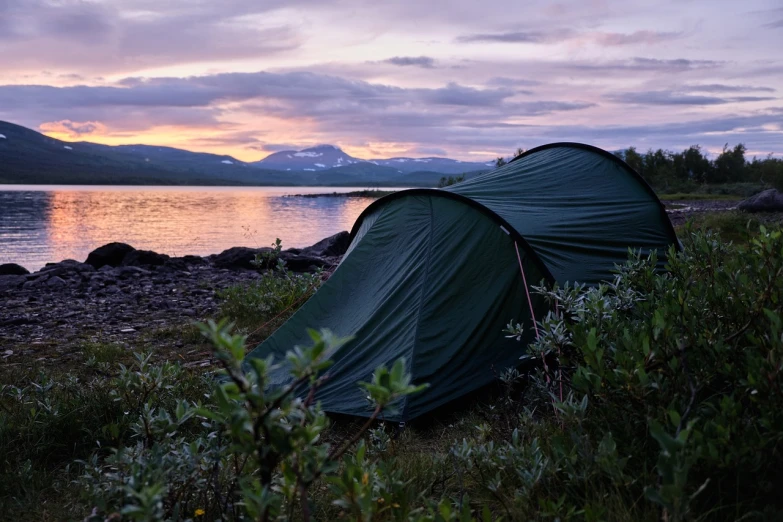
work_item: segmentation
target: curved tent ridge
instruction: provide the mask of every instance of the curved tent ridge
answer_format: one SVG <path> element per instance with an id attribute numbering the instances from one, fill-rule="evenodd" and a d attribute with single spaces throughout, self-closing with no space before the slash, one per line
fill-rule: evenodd
<path id="1" fill-rule="evenodd" d="M 411 196 L 424 195 L 447 198 L 458 201 L 478 210 L 495 221 L 501 229 L 522 247 L 526 254 L 533 261 L 549 283 L 554 283 L 555 279 L 547 267 L 521 234 L 509 223 L 505 219 L 489 208 L 477 201 L 459 194 L 438 189 L 426 188 L 417 188 L 398 191 L 380 198 L 369 205 L 359 216 L 354 223 L 349 236 L 349 242 L 352 243 L 358 232 L 365 218 L 382 206 L 394 200 Z"/>
<path id="2" fill-rule="evenodd" d="M 660 270 L 665 267 L 667 248 L 671 245 L 680 246 L 664 207 L 648 184 L 621 159 L 606 151 L 589 145 L 565 142 L 548 144 L 529 150 L 502 167 L 447 188 L 443 191 L 459 194 L 484 205 L 512 225 L 533 249 L 557 282 L 578 282 L 594 285 L 613 278 L 615 265 L 626 263 L 629 249 L 647 254 L 657 250 Z"/>
<path id="3" fill-rule="evenodd" d="M 633 176 L 638 182 L 654 199 L 658 203 L 665 216 L 665 206 L 660 200 L 655 192 L 645 179 L 623 159 L 610 152 L 595 146 L 578 142 L 554 142 L 532 148 L 513 158 L 509 163 L 511 163 L 541 151 L 559 147 L 568 147 L 586 150 L 592 152 L 602 155 L 619 164 Z M 671 234 L 674 240 L 674 244 L 677 249 L 681 251 L 681 246 L 670 220 L 666 217 L 666 222 L 669 226 Z"/>

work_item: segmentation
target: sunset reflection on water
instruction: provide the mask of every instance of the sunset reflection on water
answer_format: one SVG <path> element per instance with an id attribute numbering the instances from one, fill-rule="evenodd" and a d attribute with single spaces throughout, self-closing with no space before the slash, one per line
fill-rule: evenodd
<path id="1" fill-rule="evenodd" d="M 91 250 L 113 241 L 125 242 L 137 248 L 178 256 L 189 254 L 204 255 L 216 253 L 233 246 L 270 246 L 278 236 L 285 247 L 303 247 L 342 230 L 349 230 L 358 216 L 373 200 L 369 198 L 321 197 L 317 198 L 283 197 L 287 195 L 358 190 L 363 188 L 297 187 L 39 187 L 0 187 L 0 263 L 15 262 L 35 271 L 46 263 L 70 258 L 83 261 Z"/>

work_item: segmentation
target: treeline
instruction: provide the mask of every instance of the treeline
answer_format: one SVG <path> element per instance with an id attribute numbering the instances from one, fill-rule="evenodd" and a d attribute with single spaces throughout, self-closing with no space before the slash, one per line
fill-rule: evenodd
<path id="1" fill-rule="evenodd" d="M 722 152 L 713 160 L 706 156 L 699 145 L 694 145 L 679 153 L 662 149 L 652 150 L 642 153 L 633 147 L 613 153 L 626 162 L 646 180 L 656 190 L 666 192 L 692 192 L 704 188 L 713 189 L 718 185 L 745 184 L 745 190 L 752 192 L 770 186 L 783 191 L 783 159 L 773 158 L 771 154 L 764 158 L 746 158 L 747 147 L 741 143 L 733 147 L 725 145 Z M 500 157 L 496 159 L 496 168 L 507 164 L 506 158 Z M 519 147 L 512 157 L 522 154 L 525 150 Z M 734 187 L 734 191 L 743 192 L 743 187 Z"/>
<path id="2" fill-rule="evenodd" d="M 773 186 L 783 190 L 783 160 L 774 158 L 771 154 L 761 160 L 755 156 L 751 159 L 746 158 L 747 149 L 743 143 L 732 147 L 727 144 L 715 159 L 711 159 L 705 155 L 698 144 L 680 152 L 674 152 L 662 149 L 654 150 L 650 149 L 645 153 L 640 153 L 634 146 L 614 154 L 624 160 L 646 180 L 650 185 L 659 190 L 672 191 L 686 191 L 700 185 L 709 185 L 743 183 L 750 183 Z"/>

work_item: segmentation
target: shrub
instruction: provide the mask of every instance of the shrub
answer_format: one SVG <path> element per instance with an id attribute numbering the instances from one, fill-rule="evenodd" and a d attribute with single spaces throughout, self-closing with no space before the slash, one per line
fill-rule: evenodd
<path id="1" fill-rule="evenodd" d="M 215 355 L 222 363 L 224 377 L 202 403 L 180 400 L 168 407 L 160 406 L 152 391 L 164 392 L 170 388 L 171 366 L 148 367 L 142 358 L 136 370 L 126 370 L 118 379 L 116 396 L 137 402 L 137 416 L 131 427 L 136 444 L 117 446 L 106 458 L 101 450 L 82 463 L 85 470 L 79 481 L 85 493 L 85 500 L 96 507 L 88 520 L 100 520 L 116 510 L 123 518 L 139 520 L 182 520 L 198 516 L 213 520 L 274 520 L 298 517 L 309 521 L 313 507 L 308 492 L 315 482 L 329 480 L 333 502 L 366 521 L 384 510 L 400 508 L 398 497 L 404 498 L 406 482 L 397 472 L 365 459 L 366 447 L 362 442 L 353 456 L 341 458 L 358 442 L 380 413 L 406 395 L 418 392 L 426 386 L 412 386 L 401 359 L 390 369 L 378 367 L 371 382 L 361 384 L 374 408 L 363 426 L 337 445 L 319 441 L 329 422 L 312 396 L 325 378 L 321 373 L 331 365 L 327 357 L 345 341 L 326 332 L 311 331 L 312 347 L 295 349 L 286 356 L 293 382 L 282 388 L 266 390 L 267 374 L 274 362 L 270 359 L 251 359 L 243 365 L 245 337 L 230 334 L 227 325 L 210 323 L 202 328 L 216 346 Z M 306 400 L 298 397 L 294 392 L 302 386 L 310 387 Z M 378 498 L 389 498 L 386 506 Z"/>
<path id="2" fill-rule="evenodd" d="M 737 251 L 711 234 L 686 234 L 684 252 L 669 251 L 669 273 L 655 275 L 655 256 L 645 259 L 634 257 L 611 283 L 594 288 L 570 287 L 539 290 L 554 306 L 541 324 L 542 337 L 531 349 L 532 356 L 554 358 L 535 382 L 541 392 L 537 406 L 550 422 L 561 424 L 555 439 L 541 455 L 526 457 L 535 462 L 555 461 L 558 478 L 568 487 L 584 491 L 591 480 L 590 489 L 625 487 L 627 502 L 640 495 L 660 507 L 669 521 L 704 517 L 715 519 L 781 508 L 774 484 L 783 460 L 783 397 L 780 382 L 783 365 L 783 322 L 780 317 L 783 300 L 783 233 L 762 228 L 761 233 L 750 241 L 747 250 Z M 570 497 L 557 511 L 563 515 L 569 509 L 588 509 Z"/>
<path id="3" fill-rule="evenodd" d="M 52 488 L 71 512 L 90 513 L 86 520 L 282 520 L 297 519 L 385 521 L 566 520 L 593 522 L 608 520 L 780 520 L 783 504 L 775 488 L 783 458 L 783 393 L 780 382 L 783 365 L 783 233 L 761 227 L 758 233 L 733 246 L 712 233 L 684 231 L 682 252 L 669 251 L 669 272 L 657 274 L 655 257 L 632 256 L 611 282 L 592 288 L 569 286 L 537 289 L 553 306 L 539 324 L 540 337 L 524 357 L 529 373 L 511 368 L 502 373 L 502 394 L 429 428 L 415 426 L 394 436 L 372 421 L 404 394 L 418 392 L 400 360 L 390 369 L 380 367 L 362 386 L 368 396 L 368 421 L 332 424 L 312 397 L 329 373 L 329 355 L 344 342 L 325 331 L 312 333 L 313 345 L 293 348 L 286 361 L 244 360 L 245 337 L 231 334 L 226 323 L 203 325 L 224 371 L 219 381 L 187 375 L 176 363 L 153 364 L 148 356 L 139 356 L 112 379 L 36 378 L 29 386 L 6 386 L 0 395 L 6 415 L 0 417 L 0 445 L 5 473 L 0 473 L 2 500 L 31 498 L 46 488 L 39 472 L 79 458 Z M 281 389 L 265 389 L 267 370 L 281 362 L 291 370 L 292 384 Z M 507 335 L 522 338 L 524 327 L 510 322 Z M 102 376 L 108 363 L 92 361 Z M 19 511 L 4 511 L 11 519 Z"/>
<path id="4" fill-rule="evenodd" d="M 283 323 L 315 292 L 322 282 L 324 275 L 321 270 L 314 273 L 297 274 L 287 269 L 284 261 L 278 259 L 273 269 L 263 271 L 260 278 L 247 284 L 233 285 L 217 294 L 223 301 L 220 311 L 222 317 L 231 319 L 242 331 L 258 333 L 263 337 L 273 331 Z M 270 258 L 261 258 L 257 260 L 259 267 L 269 262 Z"/>

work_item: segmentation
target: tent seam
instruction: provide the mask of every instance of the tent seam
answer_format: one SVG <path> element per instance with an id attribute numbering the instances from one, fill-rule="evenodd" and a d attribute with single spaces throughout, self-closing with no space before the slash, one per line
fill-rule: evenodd
<path id="1" fill-rule="evenodd" d="M 541 272 L 547 282 L 553 283 L 556 281 L 551 271 L 535 250 L 527 241 L 524 236 L 502 217 L 490 208 L 475 200 L 457 193 L 441 189 L 421 188 L 414 188 L 395 192 L 379 199 L 369 205 L 357 218 L 350 233 L 351 242 L 353 242 L 365 217 L 371 213 L 377 208 L 394 200 L 417 195 L 430 195 L 434 197 L 441 197 L 457 201 L 487 216 L 500 226 L 508 229 L 510 237 L 521 244 L 523 249 L 531 260 Z"/>
<path id="2" fill-rule="evenodd" d="M 429 279 L 432 263 L 432 257 L 434 238 L 434 212 L 432 198 L 427 198 L 430 214 L 430 224 L 428 236 L 428 243 L 426 265 L 423 277 L 423 284 L 420 292 L 416 326 L 414 333 L 414 340 L 413 347 L 411 351 L 410 362 L 411 371 L 414 366 L 414 358 L 419 342 L 419 337 L 420 327 L 422 320 L 422 311 L 424 304 L 425 293 L 426 287 L 426 283 Z M 407 422 L 408 414 L 409 397 L 406 396 L 402 414 L 402 422 Z"/>

